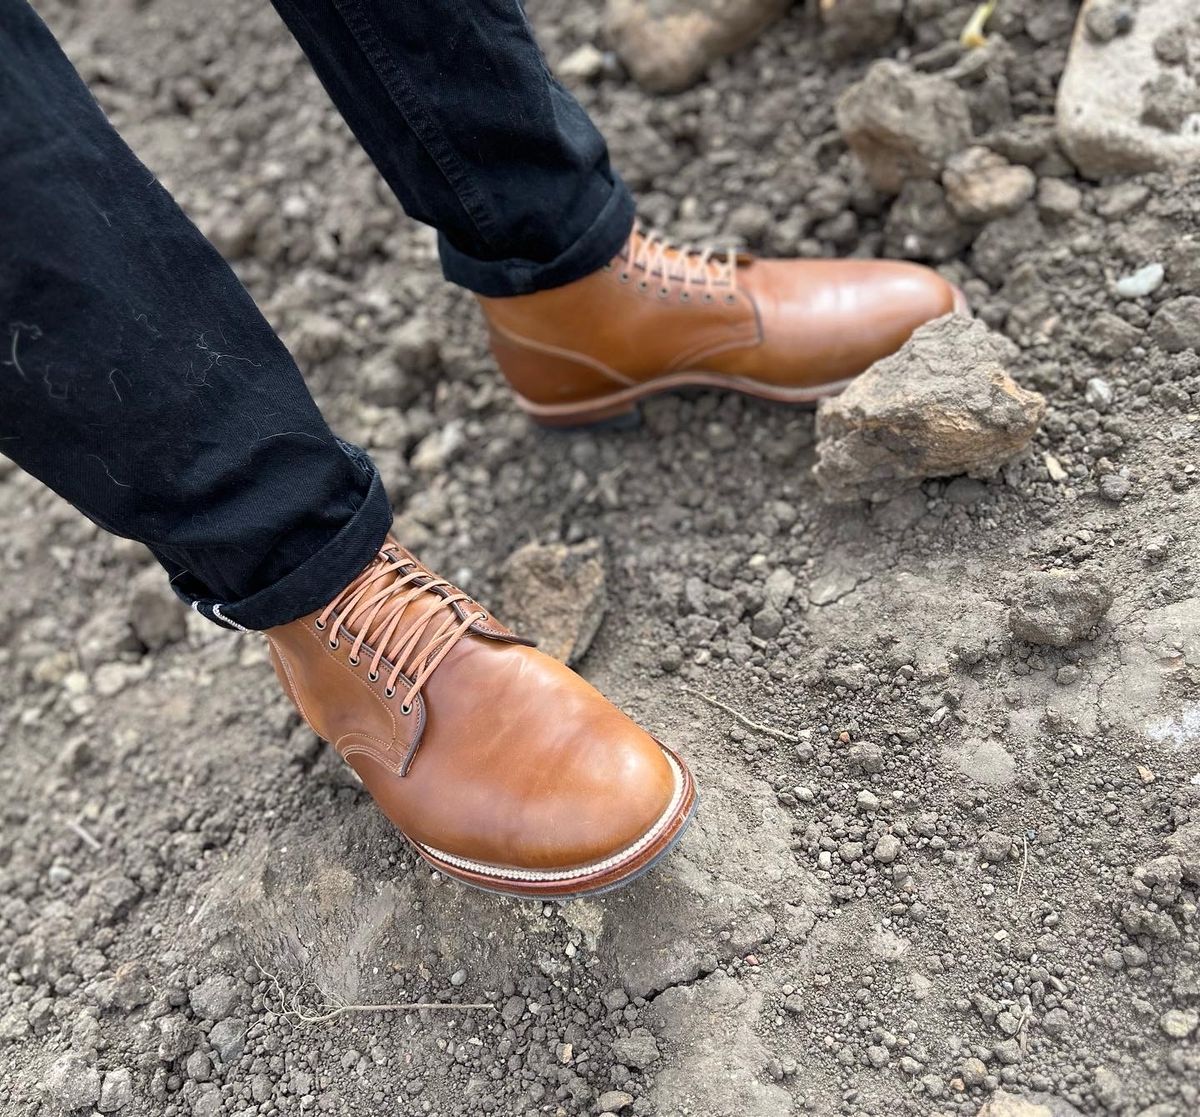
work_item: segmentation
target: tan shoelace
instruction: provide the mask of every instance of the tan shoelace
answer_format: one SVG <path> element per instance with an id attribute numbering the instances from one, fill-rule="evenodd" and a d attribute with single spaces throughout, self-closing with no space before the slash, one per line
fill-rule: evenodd
<path id="1" fill-rule="evenodd" d="M 627 270 L 620 272 L 621 282 L 630 282 L 632 271 L 639 270 L 647 277 L 656 277 L 660 280 L 659 296 L 666 299 L 671 293 L 668 283 L 672 281 L 683 284 L 685 289 L 679 296 L 684 302 L 691 298 L 686 287 L 697 285 L 704 287 L 704 299 L 711 302 L 720 288 L 728 302 L 737 286 L 737 250 L 730 247 L 721 257 L 713 246 L 703 247 L 674 243 L 658 230 L 644 230 L 640 223 L 636 223 L 619 258 L 625 261 Z M 641 290 L 649 289 L 650 283 L 646 277 L 637 282 Z"/>
<path id="2" fill-rule="evenodd" d="M 373 650 L 368 677 L 377 682 L 385 659 L 391 666 L 384 693 L 393 698 L 402 677 L 409 684 L 400 708 L 404 715 L 412 713 L 414 701 L 439 664 L 476 622 L 486 620 L 488 615 L 468 595 L 387 547 L 380 551 L 372 566 L 328 604 L 315 622 L 317 629 L 325 630 L 336 615 L 336 627 L 328 642 L 334 650 L 340 645 L 339 629 L 354 637 L 348 662 L 357 667 L 364 645 Z M 443 608 L 430 609 L 407 628 L 403 624 L 412 604 L 431 592 Z M 462 602 L 463 616 L 453 608 Z"/>

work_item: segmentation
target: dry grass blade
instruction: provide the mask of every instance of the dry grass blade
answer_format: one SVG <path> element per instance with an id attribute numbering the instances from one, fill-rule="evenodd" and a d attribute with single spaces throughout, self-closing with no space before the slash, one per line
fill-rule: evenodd
<path id="1" fill-rule="evenodd" d="M 963 47 L 970 49 L 978 48 L 984 46 L 987 40 L 984 30 L 986 24 L 991 17 L 999 0 L 988 0 L 976 7 L 961 34 L 960 42 Z"/>
<path id="2" fill-rule="evenodd" d="M 756 732 L 764 734 L 788 743 L 794 743 L 797 739 L 796 735 L 753 721 L 732 707 L 716 698 L 687 686 L 683 686 L 684 692 L 698 698 L 715 707 L 720 709 L 734 717 L 742 726 Z"/>
<path id="3" fill-rule="evenodd" d="M 362 1004 L 323 999 L 307 1004 L 303 1002 L 301 995 L 307 982 L 302 983 L 300 989 L 288 996 L 278 976 L 268 971 L 255 960 L 255 967 L 270 984 L 279 1003 L 278 1015 L 292 1024 L 316 1024 L 328 1022 L 348 1014 L 384 1012 L 404 1012 L 422 1010 L 446 1011 L 495 1010 L 495 1006 L 489 1002 L 477 1003 L 429 1003 L 411 1002 Z M 313 989 L 322 998 L 326 997 L 314 984 Z"/>

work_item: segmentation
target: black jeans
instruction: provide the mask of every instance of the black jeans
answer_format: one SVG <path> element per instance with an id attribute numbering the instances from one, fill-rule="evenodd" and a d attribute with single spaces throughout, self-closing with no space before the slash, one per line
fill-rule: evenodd
<path id="1" fill-rule="evenodd" d="M 324 605 L 371 559 L 391 524 L 391 512 L 380 478 L 365 452 L 336 438 L 326 425 L 291 358 L 226 264 L 116 134 L 42 22 L 23 0 L 0 0 L 0 450 L 107 530 L 148 544 L 182 597 L 215 622 L 253 630 L 284 623 Z M 595 271 L 617 253 L 633 224 L 633 201 L 608 164 L 605 144 L 580 107 L 548 72 L 517 0 L 398 4 L 380 0 L 275 0 L 328 91 L 408 213 L 437 227 L 446 277 L 482 294 L 504 296 L 561 285 Z"/>

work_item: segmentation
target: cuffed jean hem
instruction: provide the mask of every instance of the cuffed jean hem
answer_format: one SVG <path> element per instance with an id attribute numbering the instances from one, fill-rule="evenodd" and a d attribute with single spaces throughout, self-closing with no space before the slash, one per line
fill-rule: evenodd
<path id="1" fill-rule="evenodd" d="M 371 478 L 365 499 L 342 529 L 316 553 L 276 583 L 239 601 L 225 602 L 179 594 L 195 611 L 225 628 L 247 631 L 263 630 L 287 623 L 324 607 L 368 565 L 382 546 L 392 523 L 392 511 L 381 477 L 363 450 L 344 443 L 343 448 L 370 472 Z"/>
<path id="2" fill-rule="evenodd" d="M 575 242 L 552 261 L 542 263 L 516 258 L 494 261 L 483 261 L 460 252 L 443 236 L 439 236 L 439 250 L 443 273 L 447 280 L 485 297 L 503 297 L 533 293 L 571 283 L 597 271 L 615 257 L 626 242 L 632 229 L 636 212 L 634 200 L 622 180 L 615 176 L 613 189 L 606 203 L 590 226 Z"/>

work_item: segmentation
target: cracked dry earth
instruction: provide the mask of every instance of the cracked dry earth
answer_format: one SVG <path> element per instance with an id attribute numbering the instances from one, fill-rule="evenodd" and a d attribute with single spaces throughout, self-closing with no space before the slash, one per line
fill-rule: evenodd
<path id="1" fill-rule="evenodd" d="M 976 138 L 1037 175 L 1037 192 L 1008 213 L 956 227 L 933 185 L 896 203 L 871 191 L 836 128 L 832 101 L 869 63 L 832 60 L 811 12 L 800 6 L 688 92 L 652 99 L 608 58 L 574 83 L 650 216 L 687 235 L 735 235 L 764 253 L 900 253 L 934 259 L 1019 351 L 1009 371 L 1049 404 L 1033 446 L 991 480 L 936 479 L 882 502 L 826 506 L 814 482 L 814 416 L 710 393 L 651 402 L 641 430 L 563 435 L 533 430 L 504 395 L 470 298 L 440 282 L 431 235 L 399 214 L 267 4 L 43 0 L 40 7 L 123 134 L 230 259 L 291 347 L 339 433 L 371 448 L 391 487 L 400 538 L 483 600 L 530 598 L 537 589 L 505 560 L 524 543 L 588 543 L 586 569 L 605 557 L 608 610 L 578 669 L 691 761 L 704 795 L 695 824 L 671 861 L 620 894 L 558 906 L 491 898 L 432 876 L 296 716 L 274 683 L 261 642 L 216 630 L 175 607 L 141 547 L 113 540 L 0 458 L 0 1113 L 208 1117 L 260 1114 L 633 1114 L 662 1117 L 776 1117 L 786 1114 L 1190 1117 L 1200 1111 L 1200 592 L 1200 387 L 1196 179 L 1182 171 L 1086 182 L 1056 148 L 1050 114 L 1075 15 L 1073 4 L 1006 2 L 997 18 L 1006 46 L 959 76 Z M 1009 618 L 1042 571 L 1078 572 L 1111 607 L 1059 646 L 1023 643 Z M 912 59 L 952 43 L 971 5 L 913 2 L 880 54 Z M 604 40 L 597 5 L 530 0 L 552 65 Z M 1153 263 L 1166 278 L 1120 296 L 1113 282 Z"/>

